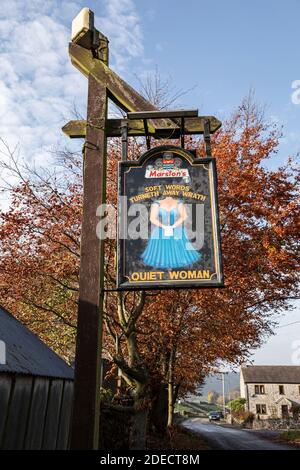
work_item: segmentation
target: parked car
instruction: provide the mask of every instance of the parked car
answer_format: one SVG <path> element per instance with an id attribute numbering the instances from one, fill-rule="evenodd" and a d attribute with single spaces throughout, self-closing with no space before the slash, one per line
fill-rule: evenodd
<path id="1" fill-rule="evenodd" d="M 209 413 L 208 417 L 210 422 L 213 421 L 220 421 L 221 418 L 223 418 L 223 413 L 219 411 L 213 411 Z"/>

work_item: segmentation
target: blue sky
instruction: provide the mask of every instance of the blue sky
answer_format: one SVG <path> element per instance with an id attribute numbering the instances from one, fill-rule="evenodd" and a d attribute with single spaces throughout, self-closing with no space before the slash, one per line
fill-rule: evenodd
<path id="1" fill-rule="evenodd" d="M 70 144 L 60 132 L 61 126 L 71 118 L 74 105 L 84 115 L 86 95 L 86 80 L 70 63 L 67 52 L 72 18 L 85 6 L 90 7 L 96 14 L 96 26 L 110 38 L 111 66 L 133 86 L 137 85 L 136 75 L 142 77 L 158 68 L 163 77 L 172 77 L 174 84 L 180 89 L 193 89 L 181 99 L 181 107 L 198 107 L 201 114 L 214 114 L 223 121 L 251 88 L 255 89 L 257 100 L 266 106 L 266 115 L 284 126 L 279 153 L 272 165 L 283 163 L 289 154 L 294 154 L 300 149 L 300 60 L 299 33 L 300 0 L 254 0 L 250 1 L 232 0 L 209 2 L 202 0 L 100 0 L 96 1 L 66 0 L 2 0 L 0 15 L 0 136 L 12 147 L 19 143 L 21 156 L 47 164 L 55 146 Z M 278 333 L 254 356 L 258 362 L 293 363 L 295 344 L 300 338 L 300 324 L 278 329 Z M 299 310 L 284 317 L 282 324 L 297 321 Z"/>

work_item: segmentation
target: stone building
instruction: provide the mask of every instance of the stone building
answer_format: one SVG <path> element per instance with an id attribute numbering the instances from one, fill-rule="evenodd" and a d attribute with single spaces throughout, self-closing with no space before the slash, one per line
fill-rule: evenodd
<path id="1" fill-rule="evenodd" d="M 240 387 L 241 397 L 246 399 L 246 409 L 254 414 L 257 419 L 292 418 L 296 420 L 300 419 L 300 366 L 256 366 L 249 365 L 241 368 L 240 377 Z"/>

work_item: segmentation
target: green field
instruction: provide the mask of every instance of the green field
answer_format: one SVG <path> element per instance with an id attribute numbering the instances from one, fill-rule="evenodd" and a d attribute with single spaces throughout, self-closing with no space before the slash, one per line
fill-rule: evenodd
<path id="1" fill-rule="evenodd" d="M 214 411 L 222 411 L 221 410 L 220 406 L 214 404 L 210 404 L 206 402 L 202 402 L 196 403 L 198 402 L 183 401 L 185 402 L 177 403 L 175 406 L 175 412 L 176 412 L 182 415 L 194 416 L 203 417 L 207 417 L 209 413 L 209 412 Z"/>

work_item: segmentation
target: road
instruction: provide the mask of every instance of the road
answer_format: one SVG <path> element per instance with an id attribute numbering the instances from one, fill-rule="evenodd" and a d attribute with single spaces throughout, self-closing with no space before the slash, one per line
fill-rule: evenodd
<path id="1" fill-rule="evenodd" d="M 198 433 L 205 438 L 208 443 L 213 449 L 228 450 L 295 450 L 293 447 L 269 441 L 259 435 L 259 431 L 249 431 L 229 426 L 219 424 L 211 423 L 201 418 L 191 418 L 182 423 L 183 426 L 193 431 Z"/>

